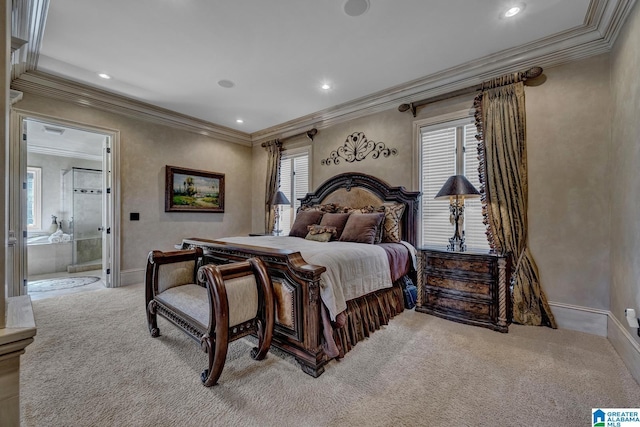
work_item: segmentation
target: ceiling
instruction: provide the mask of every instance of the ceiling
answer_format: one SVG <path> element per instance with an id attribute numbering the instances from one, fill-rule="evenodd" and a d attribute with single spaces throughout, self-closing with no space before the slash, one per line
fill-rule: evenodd
<path id="1" fill-rule="evenodd" d="M 345 0 L 239 0 L 235 1 L 203 0 L 56 0 L 50 2 L 36 70 L 62 77 L 248 134 L 252 134 L 317 113 L 356 103 L 368 105 L 372 96 L 383 94 L 410 95 L 424 89 L 424 82 L 429 82 L 431 88 L 443 87 L 455 80 L 446 76 L 464 77 L 465 68 L 491 71 L 505 58 L 514 63 L 527 56 L 529 49 L 551 49 L 547 46 L 557 42 L 559 49 L 567 49 L 567 34 L 577 37 L 582 34 L 590 13 L 597 8 L 603 16 L 611 3 L 626 3 L 620 0 L 529 0 L 520 14 L 508 19 L 500 16 L 513 2 L 506 0 L 370 0 L 368 11 L 355 18 L 344 13 Z M 233 81 L 233 88 L 220 87 L 220 80 Z M 102 72 L 113 77 L 106 81 L 96 75 Z M 331 86 L 327 91 L 320 88 L 325 82 Z"/>
<path id="2" fill-rule="evenodd" d="M 103 147 L 105 141 L 107 137 L 106 135 L 73 128 L 56 124 L 46 123 L 30 119 L 26 121 L 27 145 L 27 149 L 29 153 L 34 153 L 98 161 L 102 161 Z"/>

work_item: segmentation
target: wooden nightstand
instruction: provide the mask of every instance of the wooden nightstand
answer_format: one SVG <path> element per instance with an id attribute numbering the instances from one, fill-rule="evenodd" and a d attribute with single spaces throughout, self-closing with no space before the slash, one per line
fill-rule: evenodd
<path id="1" fill-rule="evenodd" d="M 472 251 L 462 252 L 454 252 L 438 248 L 420 248 L 419 296 L 416 310 L 458 322 L 484 327 L 506 333 L 511 320 L 510 272 L 511 267 L 509 257 Z"/>

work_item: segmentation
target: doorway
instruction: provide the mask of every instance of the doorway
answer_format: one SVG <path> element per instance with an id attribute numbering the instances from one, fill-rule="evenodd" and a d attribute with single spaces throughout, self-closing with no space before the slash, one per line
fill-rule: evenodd
<path id="1" fill-rule="evenodd" d="M 12 206 L 11 211 L 14 215 L 9 228 L 14 226 L 23 232 L 16 234 L 16 246 L 13 252 L 15 284 L 14 295 L 29 294 L 33 299 L 106 287 L 118 286 L 114 266 L 114 202 L 115 192 L 113 187 L 115 143 L 117 143 L 117 132 L 87 127 L 66 121 L 18 113 L 14 128 L 20 130 L 20 142 L 12 146 L 14 150 L 18 147 L 17 166 L 13 168 L 21 188 L 18 207 Z"/>

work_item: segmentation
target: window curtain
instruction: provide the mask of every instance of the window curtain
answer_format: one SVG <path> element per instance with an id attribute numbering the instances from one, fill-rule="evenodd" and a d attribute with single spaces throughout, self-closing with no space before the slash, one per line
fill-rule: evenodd
<path id="1" fill-rule="evenodd" d="M 538 268 L 528 247 L 527 208 L 528 198 L 525 100 L 522 73 L 516 73 L 484 83 L 482 93 L 476 97 L 474 104 L 476 111 L 475 115 L 478 132 L 480 160 L 480 173 L 483 210 L 490 245 L 498 254 L 512 254 L 512 279 L 513 321 L 524 325 L 543 325 L 558 328 L 539 280 Z"/>
<path id="2" fill-rule="evenodd" d="M 278 139 L 263 144 L 267 151 L 267 169 L 265 195 L 265 233 L 272 233 L 275 225 L 275 210 L 272 203 L 275 195 L 278 190 L 280 181 L 280 168 L 282 147 L 282 143 Z"/>

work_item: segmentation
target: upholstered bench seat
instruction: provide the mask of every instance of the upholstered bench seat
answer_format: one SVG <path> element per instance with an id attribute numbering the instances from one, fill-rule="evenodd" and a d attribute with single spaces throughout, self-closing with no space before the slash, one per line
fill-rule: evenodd
<path id="1" fill-rule="evenodd" d="M 174 310 L 187 316 L 203 330 L 207 330 L 210 312 L 207 289 L 199 285 L 193 284 L 188 284 L 168 289 L 156 296 L 156 300 Z"/>
<path id="2" fill-rule="evenodd" d="M 148 327 L 152 337 L 158 337 L 160 333 L 157 323 L 157 314 L 161 315 L 195 339 L 209 356 L 208 368 L 200 375 L 205 386 L 211 386 L 216 384 L 224 366 L 229 342 L 252 333 L 258 335 L 258 347 L 252 349 L 251 356 L 258 361 L 264 359 L 270 347 L 274 328 L 275 308 L 272 284 L 264 263 L 258 258 L 218 266 L 206 265 L 199 268 L 203 255 L 201 248 L 170 252 L 152 251 L 148 258 L 145 283 L 145 289 Z"/>

